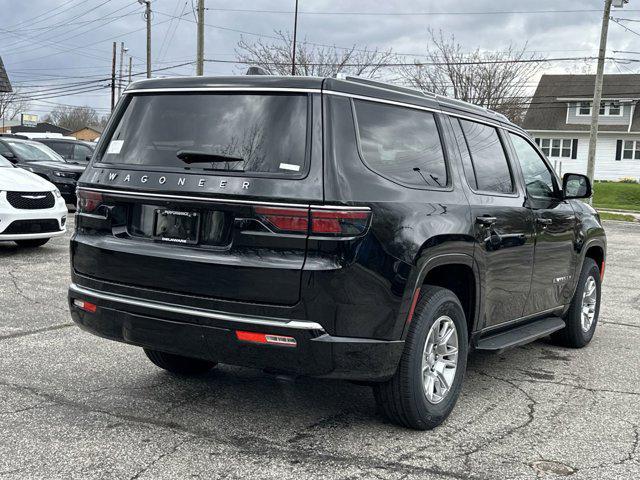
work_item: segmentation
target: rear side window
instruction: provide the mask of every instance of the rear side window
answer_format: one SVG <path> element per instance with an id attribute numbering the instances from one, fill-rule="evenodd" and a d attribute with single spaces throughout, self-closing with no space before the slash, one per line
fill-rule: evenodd
<path id="1" fill-rule="evenodd" d="M 73 157 L 73 144 L 64 142 L 47 142 L 49 143 L 44 143 L 66 159 L 69 159 Z"/>
<path id="2" fill-rule="evenodd" d="M 471 158 L 473 166 L 474 181 L 470 181 L 470 184 L 475 184 L 480 191 L 503 193 L 513 193 L 513 182 L 507 158 L 496 128 L 467 120 L 460 120 L 461 125 Z M 469 175 L 466 167 L 465 174 Z"/>
<path id="3" fill-rule="evenodd" d="M 86 162 L 87 161 L 87 157 L 91 157 L 93 150 L 89 147 L 85 145 L 80 144 L 76 144 L 74 150 L 74 154 L 73 156 L 74 160 Z"/>
<path id="4" fill-rule="evenodd" d="M 138 94 L 130 98 L 112 134 L 96 158 L 98 162 L 138 166 L 177 169 L 193 169 L 230 172 L 300 176 L 305 170 L 308 104 L 308 95 L 270 94 L 167 93 L 163 94 Z"/>
<path id="5" fill-rule="evenodd" d="M 448 183 L 447 172 L 442 145 L 434 115 L 430 112 L 366 101 L 354 100 L 357 123 L 363 160 L 370 169 L 391 180 L 412 187 L 445 187 Z"/>

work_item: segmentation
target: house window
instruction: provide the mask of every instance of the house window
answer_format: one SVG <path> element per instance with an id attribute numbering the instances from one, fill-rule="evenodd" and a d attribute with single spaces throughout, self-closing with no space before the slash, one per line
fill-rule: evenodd
<path id="1" fill-rule="evenodd" d="M 591 106 L 590 102 L 580 102 L 578 106 L 578 115 L 582 115 L 587 116 L 591 115 Z"/>
<path id="2" fill-rule="evenodd" d="M 563 139 L 535 138 L 536 144 L 540 146 L 540 148 L 544 155 L 550 158 L 572 158 L 572 153 L 575 142 L 575 147 L 577 150 L 577 141 L 565 138 Z"/>
<path id="3" fill-rule="evenodd" d="M 633 141 L 627 140 L 623 142 L 623 152 L 622 159 L 640 159 L 640 141 Z"/>
<path id="4" fill-rule="evenodd" d="M 619 101 L 614 101 L 606 102 L 604 101 L 600 103 L 599 114 L 601 116 L 622 116 L 622 108 Z M 591 116 L 591 102 L 579 102 L 577 108 L 577 116 Z"/>
<path id="5" fill-rule="evenodd" d="M 609 110 L 608 114 L 611 116 L 621 116 L 622 114 L 622 110 L 619 102 L 615 101 L 609 103 Z"/>

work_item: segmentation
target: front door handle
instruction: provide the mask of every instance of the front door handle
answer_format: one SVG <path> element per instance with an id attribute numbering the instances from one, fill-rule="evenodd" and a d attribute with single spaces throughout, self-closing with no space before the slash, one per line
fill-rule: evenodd
<path id="1" fill-rule="evenodd" d="M 492 216 L 479 216 L 477 217 L 476 218 L 476 223 L 483 226 L 487 227 L 491 226 L 497 222 L 497 218 Z"/>
<path id="2" fill-rule="evenodd" d="M 541 225 L 545 227 L 551 225 L 552 223 L 552 219 L 546 218 L 542 218 L 538 217 L 537 219 L 536 217 L 536 222 Z"/>

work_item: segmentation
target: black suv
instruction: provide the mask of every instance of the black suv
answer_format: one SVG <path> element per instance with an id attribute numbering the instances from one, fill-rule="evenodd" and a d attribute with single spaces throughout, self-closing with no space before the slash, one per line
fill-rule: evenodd
<path id="1" fill-rule="evenodd" d="M 152 362 L 173 373 L 194 374 L 209 371 L 217 362 L 262 368 L 278 372 L 370 382 L 382 410 L 395 422 L 417 429 L 433 428 L 448 416 L 459 394 L 470 349 L 500 350 L 550 335 L 563 346 L 582 347 L 590 341 L 596 328 L 605 260 L 606 238 L 597 212 L 577 199 L 591 196 L 588 178 L 568 173 L 561 182 L 528 134 L 499 114 L 458 101 L 361 79 L 240 76 L 236 77 L 145 80 L 129 86 L 78 186 L 79 208 L 71 244 L 72 280 L 68 297 L 73 320 L 83 329 L 106 338 L 142 346 Z"/>
<path id="2" fill-rule="evenodd" d="M 37 141 L 46 145 L 68 161 L 82 165 L 86 167 L 95 149 L 95 144 L 79 140 L 60 138 L 44 138 Z"/>
<path id="3" fill-rule="evenodd" d="M 35 173 L 53 183 L 60 191 L 66 203 L 76 204 L 76 184 L 86 167 L 86 163 L 81 165 L 74 162 L 68 162 L 50 148 L 39 141 L 25 140 L 19 136 L 3 135 L 0 139 L 0 155 L 20 167 Z"/>

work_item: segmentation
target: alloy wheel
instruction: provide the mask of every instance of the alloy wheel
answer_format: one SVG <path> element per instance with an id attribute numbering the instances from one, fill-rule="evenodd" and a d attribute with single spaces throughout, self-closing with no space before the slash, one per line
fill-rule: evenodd
<path id="1" fill-rule="evenodd" d="M 597 287 L 596 282 L 593 276 L 589 276 L 585 283 L 583 291 L 581 315 L 581 327 L 584 332 L 588 332 L 591 328 L 594 322 L 597 303 Z"/>
<path id="2" fill-rule="evenodd" d="M 451 389 L 455 378 L 458 362 L 458 334 L 454 321 L 448 316 L 441 316 L 432 325 L 427 336 L 422 357 L 422 378 L 424 393 L 428 401 L 433 404 L 440 403 L 447 395 Z"/>

